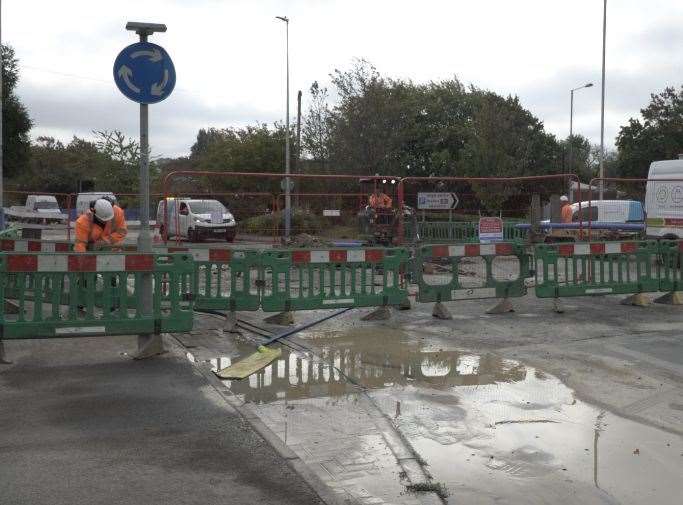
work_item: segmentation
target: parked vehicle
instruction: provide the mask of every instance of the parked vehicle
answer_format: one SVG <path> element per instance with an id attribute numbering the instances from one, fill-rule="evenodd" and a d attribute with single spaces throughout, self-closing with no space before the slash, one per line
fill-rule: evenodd
<path id="1" fill-rule="evenodd" d="M 646 188 L 645 208 L 647 213 L 646 228 L 646 236 L 653 238 L 676 239 L 683 239 L 683 159 L 656 161 L 651 163 Z M 657 181 L 657 179 L 669 179 L 669 181 Z M 676 181 L 670 179 L 681 179 Z"/>
<path id="2" fill-rule="evenodd" d="M 84 213 L 89 209 L 91 202 L 96 200 L 105 196 L 113 197 L 116 202 L 116 196 L 111 192 L 86 192 L 84 193 L 80 193 L 77 195 L 76 206 L 76 211 L 77 217 Z"/>
<path id="3" fill-rule="evenodd" d="M 6 210 L 5 214 L 8 221 L 17 222 L 41 224 L 62 223 L 66 223 L 68 216 L 62 212 L 55 196 L 49 195 L 28 195 L 24 206 L 13 206 Z"/>
<path id="4" fill-rule="evenodd" d="M 639 238 L 643 236 L 645 228 L 645 215 L 643 204 L 636 200 L 590 200 L 571 204 L 572 214 L 572 223 L 551 222 L 547 220 L 541 221 L 541 226 L 545 237 L 544 241 L 549 243 L 582 240 L 590 223 L 590 235 L 593 240 L 621 240 Z"/>
<path id="5" fill-rule="evenodd" d="M 177 237 L 186 238 L 192 242 L 199 241 L 204 238 L 223 238 L 230 243 L 235 239 L 237 224 L 231 212 L 218 200 L 208 199 L 168 198 L 159 202 L 157 212 L 157 221 L 162 235 L 168 234 L 168 237 Z"/>
<path id="6" fill-rule="evenodd" d="M 642 223 L 646 220 L 643 205 L 640 201 L 634 200 L 593 200 L 581 202 L 580 207 L 578 202 L 571 204 L 572 212 L 572 221 L 577 222 L 582 221 L 586 222 L 621 223 Z"/>

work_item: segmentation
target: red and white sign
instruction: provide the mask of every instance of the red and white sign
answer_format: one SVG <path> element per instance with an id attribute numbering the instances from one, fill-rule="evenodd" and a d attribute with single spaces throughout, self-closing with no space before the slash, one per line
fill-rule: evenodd
<path id="1" fill-rule="evenodd" d="M 497 217 L 481 217 L 479 221 L 479 241 L 483 243 L 490 242 L 496 242 L 504 240 L 503 229 L 503 220 Z"/>

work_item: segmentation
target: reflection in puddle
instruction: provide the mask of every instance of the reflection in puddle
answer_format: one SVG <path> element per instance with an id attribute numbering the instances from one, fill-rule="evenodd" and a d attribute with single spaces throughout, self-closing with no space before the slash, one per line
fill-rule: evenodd
<path id="1" fill-rule="evenodd" d="M 316 353 L 284 350 L 281 358 L 247 380 L 227 383 L 244 401 L 258 404 L 259 415 L 310 464 L 319 463 L 332 474 L 345 471 L 343 465 L 333 468 L 345 450 L 354 453 L 354 458 L 372 461 L 382 477 L 358 476 L 365 490 L 372 486 L 376 496 L 389 493 L 385 479 L 396 479 L 388 459 L 378 464 L 366 440 L 376 434 L 371 422 L 364 418 L 357 403 L 360 385 L 367 390 L 375 405 L 391 420 L 428 464 L 434 479 L 447 485 L 454 502 L 482 504 L 505 503 L 657 504 L 680 503 L 680 479 L 683 449 L 681 437 L 617 417 L 576 399 L 573 392 L 555 377 L 522 363 L 490 354 L 477 354 L 451 349 L 444 350 L 421 344 L 418 339 L 388 328 L 350 329 L 334 334 L 308 333 L 307 340 Z M 212 366 L 221 368 L 230 365 L 228 357 L 213 361 Z M 387 458 L 388 448 L 376 442 Z M 316 454 L 327 446 L 324 457 Z M 393 489 L 392 499 L 401 502 Z"/>
<path id="2" fill-rule="evenodd" d="M 283 348 L 282 357 L 247 380 L 231 382 L 230 388 L 235 394 L 242 395 L 245 402 L 268 403 L 284 397 L 289 400 L 318 397 L 335 397 L 353 392 L 356 386 L 346 378 L 351 378 L 370 389 L 383 388 L 390 384 L 404 386 L 409 384 L 439 388 L 455 386 L 488 384 L 498 382 L 512 382 L 523 380 L 525 375 L 524 367 L 514 362 L 491 355 L 478 356 L 458 351 L 420 351 L 418 346 L 397 342 L 392 344 L 390 349 L 384 350 L 349 347 L 339 347 L 342 343 L 328 343 L 317 341 L 320 351 L 315 356 L 307 352 L 296 352 Z M 230 358 L 220 358 L 212 361 L 212 366 L 221 368 L 230 365 Z"/>

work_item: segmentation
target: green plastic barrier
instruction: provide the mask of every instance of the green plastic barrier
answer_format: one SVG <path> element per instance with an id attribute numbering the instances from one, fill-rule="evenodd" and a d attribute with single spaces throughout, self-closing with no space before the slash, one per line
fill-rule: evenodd
<path id="1" fill-rule="evenodd" d="M 661 261 L 659 291 L 669 292 L 678 291 L 683 291 L 683 240 L 676 240 L 674 241 L 660 241 L 659 244 Z"/>
<path id="2" fill-rule="evenodd" d="M 414 240 L 416 226 L 421 242 L 430 244 L 443 243 L 479 243 L 478 230 L 478 222 L 474 221 L 419 221 L 415 223 L 407 221 L 405 224 L 405 235 L 408 240 Z M 504 220 L 503 240 L 508 241 L 526 240 L 528 234 L 528 230 L 515 228 L 515 225 L 525 221 L 521 220 Z"/>
<path id="3" fill-rule="evenodd" d="M 530 257 L 521 243 L 502 242 L 493 244 L 429 245 L 418 248 L 416 252 L 414 276 L 419 287 L 418 302 L 440 302 L 469 299 L 520 297 L 526 294 L 525 278 L 529 275 Z M 445 269 L 442 273 L 425 271 L 438 268 Z"/>
<path id="4" fill-rule="evenodd" d="M 660 291 L 660 284 L 658 260 L 659 246 L 656 241 L 630 241 L 626 242 L 596 242 L 588 243 L 542 244 L 535 247 L 536 269 L 536 297 L 543 298 L 614 294 L 629 294 Z"/>
<path id="5" fill-rule="evenodd" d="M 260 306 L 260 290 L 261 252 L 250 250 L 205 249 L 194 249 L 190 252 L 194 255 L 196 276 L 193 291 L 195 308 L 200 309 L 257 311 Z"/>
<path id="6" fill-rule="evenodd" d="M 369 249 L 313 250 L 274 250 L 262 252 L 263 288 L 261 302 L 263 310 L 267 312 L 320 309 L 342 307 L 362 307 L 400 304 L 408 295 L 405 274 L 409 260 L 408 250 L 399 248 L 374 248 Z"/>
<path id="7" fill-rule="evenodd" d="M 6 302 L 0 309 L 3 339 L 135 334 L 188 331 L 192 329 L 193 317 L 189 287 L 193 285 L 194 267 L 191 256 L 187 254 L 102 254 L 9 253 L 0 255 L 0 294 Z M 151 315 L 144 316 L 140 313 L 141 301 L 140 285 L 144 274 L 151 274 L 153 278 L 153 310 Z"/>

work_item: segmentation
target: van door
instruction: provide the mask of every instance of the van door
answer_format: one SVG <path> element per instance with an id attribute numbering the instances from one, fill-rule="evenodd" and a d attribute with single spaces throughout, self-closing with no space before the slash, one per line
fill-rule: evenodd
<path id="1" fill-rule="evenodd" d="M 168 209 L 167 214 L 168 223 L 169 235 L 176 236 L 177 234 L 177 207 L 176 200 L 167 200 Z"/>

